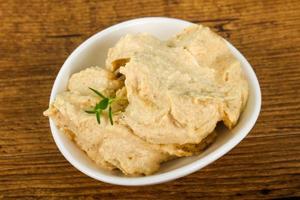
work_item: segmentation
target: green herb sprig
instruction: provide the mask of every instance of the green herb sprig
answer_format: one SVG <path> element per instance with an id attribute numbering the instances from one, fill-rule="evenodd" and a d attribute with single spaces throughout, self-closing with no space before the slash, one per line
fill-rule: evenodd
<path id="1" fill-rule="evenodd" d="M 113 116 L 111 105 L 115 99 L 116 98 L 112 98 L 106 97 L 98 91 L 94 89 L 89 87 L 89 89 L 93 91 L 96 94 L 102 98 L 100 102 L 96 104 L 93 110 L 86 110 L 85 112 L 89 114 L 95 114 L 98 124 L 102 123 L 101 122 L 100 119 L 102 112 L 108 108 L 108 114 L 111 125 L 113 125 L 113 120 L 112 116 Z"/>

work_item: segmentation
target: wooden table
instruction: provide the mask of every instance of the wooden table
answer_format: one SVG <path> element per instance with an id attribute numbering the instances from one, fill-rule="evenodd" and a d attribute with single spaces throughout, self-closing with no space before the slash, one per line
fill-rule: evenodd
<path id="1" fill-rule="evenodd" d="M 300 198 L 300 4 L 299 0 L 249 1 L 230 0 L 226 1 L 181 1 L 177 0 L 159 1 L 88 1 L 84 0 L 62 1 L 32 0 L 28 1 L 0 0 L 0 171 L 0 199 L 34 199 L 38 198 L 65 199 L 69 198 L 80 199 L 203 199 L 274 199 L 286 197 L 293 199 Z M 261 85 L 263 100 L 262 109 L 258 122 L 247 138 L 229 153 L 214 163 L 195 173 L 180 179 L 168 183 L 145 187 L 129 187 L 115 186 L 97 181 L 84 175 L 67 162 L 58 150 L 51 135 L 47 118 L 43 117 L 42 113 L 47 107 L 52 85 L 57 73 L 67 56 L 81 43 L 91 35 L 118 22 L 143 16 L 164 16 L 180 18 L 209 26 L 233 43 L 248 59 L 255 69 Z"/>

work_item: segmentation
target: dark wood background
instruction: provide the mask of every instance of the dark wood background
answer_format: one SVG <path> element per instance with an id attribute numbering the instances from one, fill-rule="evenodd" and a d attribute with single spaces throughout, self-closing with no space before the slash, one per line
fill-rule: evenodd
<path id="1" fill-rule="evenodd" d="M 0 199 L 37 199 L 65 199 L 69 198 L 80 199 L 217 199 L 277 199 L 284 198 L 295 199 L 300 198 L 300 6 L 299 0 L 289 1 L 276 0 L 252 1 L 229 0 L 225 1 L 179 1 L 174 0 L 164 1 L 157 0 L 149 1 L 87 1 L 9 0 L 0 0 L 0 176 Z M 47 118 L 43 117 L 42 113 L 47 107 L 52 85 L 58 71 L 66 58 L 77 46 L 94 33 L 119 22 L 143 16 L 169 16 L 207 25 L 211 27 L 230 41 L 246 56 L 255 69 L 261 85 L 263 100 L 262 109 L 258 122 L 247 138 L 229 153 L 214 163 L 195 173 L 180 179 L 160 185 L 141 187 L 127 187 L 111 185 L 94 180 L 81 173 L 69 164 L 58 150 L 52 138 Z"/>

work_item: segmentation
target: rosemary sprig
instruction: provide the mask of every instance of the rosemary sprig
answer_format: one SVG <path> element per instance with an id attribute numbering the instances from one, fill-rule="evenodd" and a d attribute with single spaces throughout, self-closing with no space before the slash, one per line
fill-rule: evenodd
<path id="1" fill-rule="evenodd" d="M 90 87 L 88 88 L 91 90 L 99 96 L 103 98 L 107 98 L 105 96 L 98 91 Z"/>
<path id="2" fill-rule="evenodd" d="M 86 110 L 85 112 L 89 114 L 95 114 L 98 124 L 100 124 L 101 123 L 100 118 L 103 110 L 106 110 L 108 107 L 108 114 L 111 125 L 113 125 L 113 121 L 112 114 L 113 116 L 111 105 L 115 99 L 116 98 L 112 98 L 106 97 L 98 91 L 94 89 L 89 87 L 89 89 L 93 91 L 96 94 L 102 98 L 102 100 L 98 103 L 97 103 L 93 109 L 94 110 Z"/>

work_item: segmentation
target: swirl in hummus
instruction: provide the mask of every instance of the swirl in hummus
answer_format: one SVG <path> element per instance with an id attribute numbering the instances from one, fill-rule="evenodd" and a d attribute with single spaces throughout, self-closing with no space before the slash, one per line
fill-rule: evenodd
<path id="1" fill-rule="evenodd" d="M 72 75 L 68 83 L 68 90 L 56 96 L 55 101 L 50 104 L 49 109 L 43 114 L 52 118 L 60 129 L 72 139 L 97 165 L 109 170 L 118 169 L 127 175 L 148 175 L 157 171 L 162 162 L 179 157 L 188 156 L 197 154 L 213 141 L 216 134 L 214 130 L 218 122 L 222 121 L 230 130 L 237 122 L 240 114 L 246 103 L 248 95 L 248 87 L 247 82 L 243 75 L 239 61 L 232 54 L 223 39 L 208 28 L 197 24 L 187 28 L 181 33 L 167 41 L 162 41 L 148 34 L 127 35 L 121 38 L 114 47 L 109 50 L 105 67 L 90 67 Z M 100 125 L 96 121 L 95 117 L 84 112 L 99 102 L 99 98 L 88 87 L 96 89 L 107 96 L 122 99 L 112 105 L 114 125 L 110 125 L 107 112 L 102 114 Z"/>

